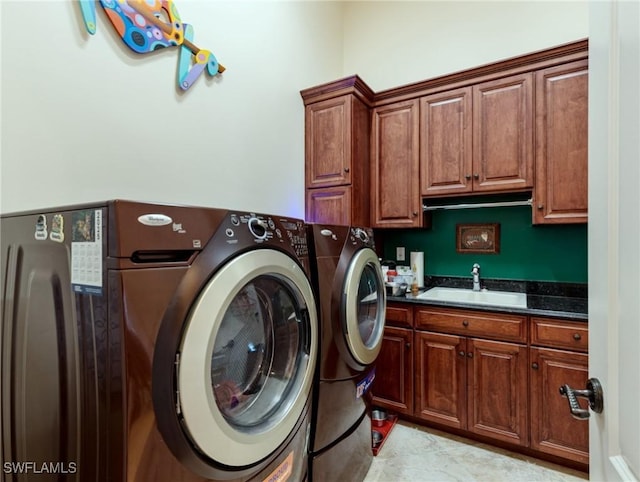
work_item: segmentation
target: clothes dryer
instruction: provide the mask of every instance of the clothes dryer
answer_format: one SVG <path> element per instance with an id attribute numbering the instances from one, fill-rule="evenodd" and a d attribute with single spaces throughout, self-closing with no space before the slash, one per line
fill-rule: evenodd
<path id="1" fill-rule="evenodd" d="M 315 382 L 310 464 L 310 481 L 339 480 L 362 481 L 372 461 L 370 406 L 368 390 L 375 377 L 375 360 L 381 348 L 383 337 L 386 303 L 386 295 L 380 262 L 374 250 L 373 230 L 356 227 L 310 224 L 308 228 L 312 263 L 313 281 L 318 301 L 320 325 L 320 354 Z"/>
<path id="2" fill-rule="evenodd" d="M 34 473 L 49 472 L 43 480 L 200 482 L 207 480 L 304 480 L 307 475 L 307 443 L 310 426 L 310 404 L 317 349 L 317 308 L 308 275 L 309 264 L 304 222 L 286 217 L 217 209 L 117 201 L 1 216 L 1 291 L 0 362 L 2 459 L 4 481 L 31 480 Z"/>

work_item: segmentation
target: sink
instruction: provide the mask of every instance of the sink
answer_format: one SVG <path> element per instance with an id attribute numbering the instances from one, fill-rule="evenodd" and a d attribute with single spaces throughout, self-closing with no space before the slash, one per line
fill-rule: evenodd
<path id="1" fill-rule="evenodd" d="M 439 287 L 435 287 L 424 292 L 416 296 L 417 299 L 433 301 L 441 301 L 505 307 L 526 308 L 527 304 L 526 294 L 513 292 L 499 291 L 473 291 L 469 289 Z"/>

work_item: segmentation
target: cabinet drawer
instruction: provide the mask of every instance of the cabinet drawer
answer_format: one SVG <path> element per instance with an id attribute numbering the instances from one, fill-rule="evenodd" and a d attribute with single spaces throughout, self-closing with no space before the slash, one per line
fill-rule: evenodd
<path id="1" fill-rule="evenodd" d="M 545 346 L 555 348 L 560 348 L 578 351 L 587 352 L 588 348 L 588 323 L 574 322 L 552 319 L 531 317 L 531 345 Z"/>
<path id="2" fill-rule="evenodd" d="M 469 336 L 490 338 L 497 340 L 527 343 L 526 316 L 482 312 L 463 310 L 430 308 L 416 309 L 415 321 L 416 328 L 440 332 Z"/>
<path id="3" fill-rule="evenodd" d="M 385 315 L 386 324 L 396 326 L 412 328 L 413 326 L 413 308 L 411 305 L 394 303 L 388 303 L 386 309 L 386 317 Z"/>

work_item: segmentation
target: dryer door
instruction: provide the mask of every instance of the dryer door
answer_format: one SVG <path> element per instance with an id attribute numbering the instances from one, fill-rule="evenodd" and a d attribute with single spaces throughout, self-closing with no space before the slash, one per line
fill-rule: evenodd
<path id="1" fill-rule="evenodd" d="M 374 362 L 377 357 L 382 345 L 385 318 L 386 302 L 386 296 L 381 267 L 376 253 L 371 248 L 365 248 L 356 252 L 347 271 L 343 288 L 342 313 L 343 323 L 347 344 L 351 353 L 357 362 L 364 365 L 368 365 Z"/>
<path id="2" fill-rule="evenodd" d="M 262 460 L 278 448 L 291 432 L 303 413 L 310 393 L 315 365 L 317 340 L 317 315 L 312 289 L 304 272 L 291 258 L 276 250 L 262 249 L 242 254 L 225 265 L 208 283 L 192 308 L 181 342 L 177 375 L 179 406 L 187 435 L 200 452 L 216 462 L 233 467 L 248 466 Z"/>

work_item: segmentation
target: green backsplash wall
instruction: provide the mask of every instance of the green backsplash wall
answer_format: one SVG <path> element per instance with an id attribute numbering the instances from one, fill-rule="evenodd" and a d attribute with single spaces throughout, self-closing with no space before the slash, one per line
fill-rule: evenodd
<path id="1" fill-rule="evenodd" d="M 406 250 L 406 261 L 397 263 L 409 265 L 410 251 L 425 251 L 425 275 L 448 276 L 469 276 L 473 262 L 481 265 L 481 276 L 487 278 L 581 283 L 587 283 L 587 224 L 561 225 L 532 225 L 531 206 L 518 207 L 486 208 L 432 211 L 432 229 L 383 230 L 384 259 L 396 260 L 396 247 L 404 246 Z M 496 254 L 457 254 L 455 244 L 457 223 L 500 223 L 500 252 Z"/>

